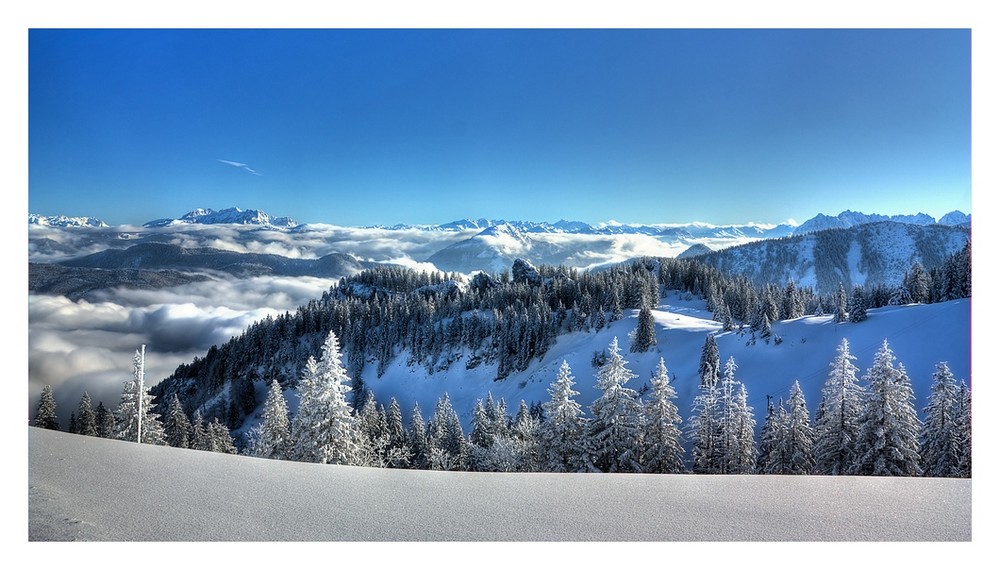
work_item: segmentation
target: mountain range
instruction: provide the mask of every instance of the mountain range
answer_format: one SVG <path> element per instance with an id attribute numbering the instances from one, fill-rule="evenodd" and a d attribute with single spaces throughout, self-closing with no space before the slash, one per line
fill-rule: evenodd
<path id="1" fill-rule="evenodd" d="M 34 263 L 30 272 L 32 292 L 58 291 L 75 298 L 101 285 L 153 288 L 157 285 L 183 281 L 179 274 L 167 279 L 121 272 L 127 270 L 221 273 L 240 278 L 265 275 L 337 278 L 355 273 L 375 263 L 429 263 L 440 271 L 470 274 L 476 272 L 503 273 L 521 258 L 538 265 L 560 265 L 580 269 L 596 269 L 637 257 L 695 257 L 727 273 L 742 274 L 757 282 L 790 280 L 824 294 L 841 284 L 897 284 L 907 269 L 916 261 L 929 269 L 962 248 L 971 236 L 971 215 L 953 211 L 936 221 L 925 214 L 888 216 L 845 211 L 835 217 L 821 214 L 798 226 L 753 224 L 716 226 L 696 222 L 682 225 L 589 224 L 563 220 L 553 223 L 469 218 L 435 226 L 401 226 L 346 229 L 335 244 L 327 236 L 328 226 L 297 225 L 287 217 L 272 217 L 262 211 L 233 208 L 217 211 L 199 208 L 178 218 L 155 220 L 144 224 L 144 230 L 113 228 L 94 218 L 28 216 L 30 225 L 52 229 L 29 232 L 29 256 L 33 262 L 52 261 L 62 266 L 59 270 L 40 268 Z M 381 244 L 388 238 L 399 243 L 426 237 L 434 240 L 420 252 L 387 254 Z M 218 225 L 239 229 L 222 239 L 209 231 Z M 117 272 L 92 273 L 99 269 Z"/>

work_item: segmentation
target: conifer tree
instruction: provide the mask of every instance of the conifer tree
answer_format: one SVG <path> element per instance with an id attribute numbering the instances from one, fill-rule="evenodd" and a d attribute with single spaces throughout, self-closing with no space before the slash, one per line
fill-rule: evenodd
<path id="1" fill-rule="evenodd" d="M 172 398 L 165 418 L 163 423 L 164 435 L 166 444 L 173 447 L 184 448 L 190 447 L 190 438 L 191 424 L 186 415 L 176 393 L 175 392 Z"/>
<path id="2" fill-rule="evenodd" d="M 583 469 L 583 448 L 582 441 L 586 434 L 586 421 L 582 414 L 582 409 L 574 399 L 580 393 L 572 389 L 574 383 L 569 364 L 564 360 L 561 365 L 556 378 L 548 389 L 550 398 L 543 406 L 545 420 L 542 425 L 540 437 L 544 457 L 543 470 L 553 472 L 577 472 Z"/>
<path id="3" fill-rule="evenodd" d="M 191 449 L 204 450 L 210 450 L 211 444 L 206 425 L 203 416 L 202 412 L 199 408 L 195 413 L 191 421 L 191 432 L 189 444 Z"/>
<path id="4" fill-rule="evenodd" d="M 431 453 L 425 424 L 419 404 L 415 403 L 411 414 L 410 427 L 408 438 L 412 459 L 410 464 L 411 468 L 425 470 L 430 468 L 430 457 Z"/>
<path id="5" fill-rule="evenodd" d="M 853 323 L 861 322 L 867 319 L 867 310 L 868 306 L 863 289 L 860 285 L 854 287 L 851 298 L 849 317 L 849 321 Z"/>
<path id="6" fill-rule="evenodd" d="M 361 445 L 362 459 L 359 464 L 374 467 L 384 467 L 386 463 L 386 452 L 389 441 L 388 425 L 383 408 L 378 405 L 372 393 L 368 391 L 360 411 L 357 415 L 357 424 L 361 439 Z"/>
<path id="7" fill-rule="evenodd" d="M 510 428 L 510 438 L 514 441 L 516 465 L 516 471 L 530 472 L 539 471 L 541 460 L 541 449 L 539 437 L 541 427 L 539 419 L 531 413 L 525 401 L 521 400 L 518 411 Z"/>
<path id="8" fill-rule="evenodd" d="M 287 403 L 280 385 L 276 379 L 272 379 L 264 405 L 262 423 L 252 450 L 253 456 L 282 460 L 290 459 L 294 446 L 291 437 Z"/>
<path id="9" fill-rule="evenodd" d="M 714 334 L 709 334 L 706 338 L 702 351 L 699 369 L 700 384 L 703 386 L 707 384 L 715 385 L 719 379 L 720 365 L 720 356 Z"/>
<path id="10" fill-rule="evenodd" d="M 56 413 L 56 405 L 51 388 L 48 384 L 43 387 L 32 425 L 46 429 L 59 430 L 59 425 Z"/>
<path id="11" fill-rule="evenodd" d="M 137 351 L 133 359 L 133 377 L 125 383 L 121 401 L 115 415 L 115 435 L 117 439 L 157 445 L 165 445 L 163 429 L 158 414 L 154 413 L 153 397 L 148 391 L 148 385 L 143 381 L 144 371 L 144 346 L 142 351 Z"/>
<path id="12" fill-rule="evenodd" d="M 773 405 L 770 394 L 768 400 L 768 410 L 761 428 L 760 445 L 760 451 L 757 463 L 758 472 L 762 474 L 783 474 L 784 462 L 780 455 L 783 451 L 781 446 L 787 430 L 787 414 L 780 400 L 777 408 Z"/>
<path id="13" fill-rule="evenodd" d="M 958 436 L 959 471 L 960 477 L 968 478 L 972 477 L 972 435 L 971 412 L 971 394 L 968 386 L 964 381 L 959 384 L 958 391 L 959 391 L 957 409 L 955 413 L 957 426 Z"/>
<path id="14" fill-rule="evenodd" d="M 697 474 L 712 474 L 720 472 L 719 460 L 721 427 L 719 419 L 719 389 L 717 377 L 709 373 L 702 376 L 698 394 L 694 397 L 692 413 L 689 421 L 688 438 L 692 443 L 692 471 Z"/>
<path id="15" fill-rule="evenodd" d="M 788 452 L 788 473 L 795 475 L 811 474 L 816 466 L 813 453 L 814 443 L 814 431 L 810 423 L 809 413 L 803 393 L 797 380 L 791 388 L 788 404 L 788 428 L 786 432 Z"/>
<path id="16" fill-rule="evenodd" d="M 292 424 L 292 437 L 295 446 L 294 458 L 299 461 L 348 465 L 357 464 L 360 460 L 360 438 L 347 396 L 351 389 L 351 380 L 341 361 L 340 345 L 336 335 L 331 331 L 324 342 L 321 357 L 318 362 L 311 356 L 307 361 L 299 387 L 299 407 Z"/>
<path id="17" fill-rule="evenodd" d="M 914 398 L 909 379 L 902 365 L 897 369 L 894 365 L 895 358 L 886 339 L 875 355 L 874 364 L 867 372 L 865 377 L 869 384 L 860 421 L 860 429 L 858 453 L 850 474 L 885 476 L 903 475 L 908 477 L 921 475 L 918 438 L 919 424 L 913 405 Z"/>
<path id="18" fill-rule="evenodd" d="M 446 392 L 437 402 L 434 413 L 429 422 L 427 432 L 428 445 L 430 452 L 430 469 L 437 470 L 456 471 L 465 469 L 467 457 L 467 445 L 460 421 Z"/>
<path id="19" fill-rule="evenodd" d="M 637 326 L 632 335 L 632 342 L 630 352 L 647 352 L 652 346 L 656 345 L 655 325 L 652 313 L 648 306 L 644 306 L 639 310 Z"/>
<path id="20" fill-rule="evenodd" d="M 77 433 L 88 436 L 98 436 L 96 412 L 94 412 L 89 394 L 85 391 L 78 406 L 77 421 Z"/>
<path id="21" fill-rule="evenodd" d="M 961 477 L 960 441 L 961 437 L 959 419 L 956 415 L 960 408 L 958 383 L 945 362 L 941 362 L 936 365 L 927 406 L 924 409 L 925 419 L 920 432 L 920 454 L 924 475 L 934 477 Z"/>
<path id="22" fill-rule="evenodd" d="M 76 416 L 75 412 L 71 412 L 69 420 L 69 424 L 68 431 L 69 433 L 78 434 L 78 428 Z"/>
<path id="23" fill-rule="evenodd" d="M 719 385 L 718 398 L 718 429 L 716 459 L 716 472 L 741 474 L 750 473 L 755 469 L 756 451 L 753 436 L 754 422 L 751 409 L 747 406 L 745 387 L 735 379 L 736 364 L 734 358 L 730 357 L 727 361 L 724 373 Z"/>
<path id="24" fill-rule="evenodd" d="M 860 420 L 863 402 L 863 391 L 858 382 L 856 374 L 860 370 L 852 363 L 857 358 L 850 353 L 848 340 L 844 338 L 839 344 L 836 355 L 830 365 L 830 372 L 822 390 L 821 400 L 817 414 L 814 449 L 813 455 L 816 463 L 815 473 L 826 475 L 839 475 L 847 473 L 855 461 L 860 430 Z"/>
<path id="25" fill-rule="evenodd" d="M 849 318 L 846 292 L 842 283 L 841 282 L 835 295 L 835 307 L 834 318 L 835 322 L 847 322 Z"/>
<path id="26" fill-rule="evenodd" d="M 401 409 L 396 399 L 391 397 L 389 408 L 387 412 L 388 443 L 386 455 L 388 468 L 409 468 L 412 454 L 403 422 Z"/>
<path id="27" fill-rule="evenodd" d="M 236 454 L 237 450 L 230 432 L 228 428 L 219 421 L 218 418 L 213 418 L 207 429 L 208 450 L 213 452 L 231 454 Z"/>
<path id="28" fill-rule="evenodd" d="M 114 432 L 115 423 L 114 414 L 104 406 L 103 401 L 99 402 L 99 403 L 95 413 L 95 417 L 97 428 L 97 436 L 104 438 L 113 438 L 115 431 Z"/>
<path id="29" fill-rule="evenodd" d="M 641 432 L 644 421 L 641 401 L 636 391 L 625 387 L 625 383 L 637 376 L 627 368 L 627 362 L 620 354 L 617 337 L 609 344 L 607 361 L 597 372 L 597 388 L 602 392 L 591 406 L 592 419 L 589 437 L 594 449 L 593 466 L 603 472 L 641 472 Z"/>
<path id="30" fill-rule="evenodd" d="M 680 426 L 682 421 L 676 403 L 676 392 L 670 383 L 664 360 L 661 356 L 656 370 L 650 382 L 651 386 L 650 398 L 645 407 L 645 416 L 646 420 L 642 439 L 645 445 L 644 454 L 644 464 L 647 472 L 656 473 L 680 473 L 684 471 L 682 437 Z"/>

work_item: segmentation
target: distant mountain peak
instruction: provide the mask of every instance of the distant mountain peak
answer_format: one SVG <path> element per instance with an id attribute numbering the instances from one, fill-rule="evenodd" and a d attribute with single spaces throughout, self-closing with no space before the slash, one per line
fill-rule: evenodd
<path id="1" fill-rule="evenodd" d="M 866 214 L 850 210 L 845 210 L 836 216 L 832 216 L 821 213 L 803 223 L 794 230 L 794 234 L 803 234 L 830 229 L 845 229 L 864 224 L 888 221 L 921 226 L 934 224 L 953 225 L 959 225 L 963 223 L 972 223 L 960 212 L 953 212 L 945 216 L 939 221 L 925 213 L 888 215 L 876 214 Z"/>
<path id="2" fill-rule="evenodd" d="M 227 209 L 218 210 L 199 208 L 191 211 L 178 218 L 167 218 L 155 220 L 145 223 L 143 227 L 162 227 L 180 224 L 229 224 L 254 225 L 268 227 L 292 227 L 298 225 L 294 220 L 288 217 L 272 217 L 258 209 L 243 210 L 237 207 L 225 208 Z"/>
<path id="3" fill-rule="evenodd" d="M 99 219 L 91 217 L 73 217 L 61 215 L 49 216 L 29 213 L 28 220 L 29 225 L 49 226 L 58 227 L 96 227 L 100 228 L 109 227 L 107 223 Z"/>

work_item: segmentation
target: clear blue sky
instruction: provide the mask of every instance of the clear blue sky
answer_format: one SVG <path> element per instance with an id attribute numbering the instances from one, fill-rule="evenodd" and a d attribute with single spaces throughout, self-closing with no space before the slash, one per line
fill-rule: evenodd
<path id="1" fill-rule="evenodd" d="M 302 221 L 352 225 L 445 222 L 465 216 L 546 221 L 703 222 L 716 223 L 803 221 L 819 212 L 924 213 L 939 216 L 953 209 L 971 212 L 970 121 L 970 31 L 964 30 L 34 30 L 29 33 L 29 209 L 32 213 L 98 216 L 110 223 L 141 223 L 198 208 L 254 207 Z M 248 164 L 259 176 L 219 160 Z"/>

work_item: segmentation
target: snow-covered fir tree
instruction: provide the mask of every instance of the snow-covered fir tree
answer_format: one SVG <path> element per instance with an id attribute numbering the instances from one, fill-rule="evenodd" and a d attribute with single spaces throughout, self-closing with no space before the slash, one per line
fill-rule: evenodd
<path id="1" fill-rule="evenodd" d="M 357 424 L 361 439 L 361 453 L 362 457 L 359 464 L 374 467 L 385 467 L 387 463 L 387 457 L 386 453 L 389 442 L 388 422 L 383 408 L 377 404 L 373 394 L 369 391 L 366 395 L 360 411 L 357 415 Z"/>
<path id="2" fill-rule="evenodd" d="M 388 434 L 388 442 L 386 452 L 386 467 L 401 469 L 410 467 L 412 454 L 403 422 L 402 412 L 397 400 L 392 397 L 386 415 Z"/>
<path id="3" fill-rule="evenodd" d="M 51 386 L 45 385 L 42 390 L 40 398 L 32 424 L 34 426 L 46 429 L 57 430 L 60 428 L 56 414 L 56 403 L 52 391 Z"/>
<path id="4" fill-rule="evenodd" d="M 593 449 L 592 466 L 601 472 L 641 472 L 641 432 L 645 421 L 641 401 L 637 392 L 624 386 L 628 381 L 636 376 L 628 367 L 620 352 L 616 336 L 609 345 L 607 362 L 596 372 L 597 388 L 602 392 L 591 405 L 592 420 L 590 424 L 589 438 Z"/>
<path id="5" fill-rule="evenodd" d="M 209 450 L 211 444 L 204 418 L 202 411 L 198 408 L 195 412 L 191 420 L 191 432 L 189 445 L 191 449 L 202 450 Z"/>
<path id="6" fill-rule="evenodd" d="M 540 429 L 540 435 L 543 457 L 543 470 L 553 472 L 576 472 L 584 469 L 582 439 L 586 437 L 587 429 L 586 420 L 583 416 L 581 408 L 574 398 L 580 393 L 572 388 L 574 383 L 569 364 L 564 360 L 560 366 L 557 376 L 548 389 L 550 399 L 543 404 L 545 419 Z"/>
<path id="7" fill-rule="evenodd" d="M 936 365 L 927 406 L 923 410 L 925 418 L 919 436 L 923 475 L 933 477 L 961 477 L 960 441 L 961 437 L 959 418 L 955 415 L 961 411 L 959 399 L 960 392 L 957 381 L 945 362 L 941 362 Z"/>
<path id="8" fill-rule="evenodd" d="M 694 399 L 687 434 L 688 439 L 692 444 L 692 471 L 697 474 L 712 474 L 720 472 L 720 437 L 721 433 L 719 387 L 717 377 L 710 373 L 703 374 L 698 393 Z"/>
<path id="9" fill-rule="evenodd" d="M 360 459 L 360 438 L 347 396 L 351 389 L 351 380 L 341 361 L 339 341 L 334 333 L 330 331 L 323 344 L 321 357 L 318 362 L 311 356 L 307 361 L 299 386 L 299 407 L 291 426 L 292 438 L 294 442 L 294 459 L 300 461 L 347 465 L 357 464 Z"/>
<path id="10" fill-rule="evenodd" d="M 437 402 L 434 413 L 428 424 L 427 435 L 430 469 L 448 471 L 457 471 L 466 469 L 467 454 L 468 452 L 466 439 L 458 416 L 451 403 L 449 396 L 446 392 Z"/>
<path id="11" fill-rule="evenodd" d="M 184 448 L 190 447 L 190 441 L 191 423 L 183 409 L 178 396 L 174 393 L 165 416 L 163 424 L 164 436 L 166 444 L 173 447 Z"/>
<path id="12" fill-rule="evenodd" d="M 667 369 L 663 358 L 661 357 L 651 381 L 651 390 L 645 406 L 645 420 L 643 436 L 645 471 L 653 473 L 680 473 L 684 471 L 684 451 L 680 426 L 682 422 L 676 403 L 676 391 L 670 383 Z"/>
<path id="13" fill-rule="evenodd" d="M 747 406 L 745 387 L 735 379 L 736 364 L 734 358 L 730 357 L 726 363 L 723 376 L 719 384 L 718 421 L 718 435 L 716 439 L 716 472 L 726 474 L 742 474 L 754 472 L 757 453 L 753 439 L 754 422 L 751 409 Z"/>
<path id="14" fill-rule="evenodd" d="M 416 469 L 430 469 L 431 453 L 426 427 L 419 404 L 415 403 L 411 413 L 410 424 L 410 428 L 408 434 L 408 441 L 411 455 L 410 467 Z"/>
<path id="15" fill-rule="evenodd" d="M 159 419 L 159 415 L 154 412 L 153 396 L 148 392 L 148 387 L 144 381 L 144 351 L 137 351 L 133 359 L 133 375 L 131 379 L 125 382 L 122 399 L 115 413 L 115 437 L 121 440 L 160 445 L 165 445 L 163 427 Z"/>
<path id="16" fill-rule="evenodd" d="M 269 389 L 264 405 L 262 421 L 258 432 L 251 450 L 251 454 L 258 457 L 283 460 L 290 459 L 294 448 L 291 437 L 289 416 L 287 403 L 280 385 L 276 380 L 272 380 Z"/>
<path id="17" fill-rule="evenodd" d="M 703 386 L 708 384 L 715 385 L 719 378 L 721 360 L 714 334 L 708 334 L 702 350 L 699 367 L 699 372 L 700 384 Z"/>
<path id="18" fill-rule="evenodd" d="M 238 452 L 229 429 L 216 418 L 215 417 L 206 429 L 207 435 L 207 451 L 219 453 L 234 454 Z"/>
<path id="19" fill-rule="evenodd" d="M 791 389 L 788 402 L 788 427 L 785 435 L 786 439 L 788 463 L 788 473 L 795 475 L 812 474 L 815 468 L 814 452 L 813 454 L 815 437 L 804 395 L 796 379 Z"/>
<path id="20" fill-rule="evenodd" d="M 74 433 L 74 434 L 78 433 L 78 428 L 76 416 L 76 412 L 71 412 L 69 420 L 69 424 L 68 431 L 70 433 Z"/>
<path id="21" fill-rule="evenodd" d="M 815 438 L 813 455 L 816 464 L 814 473 L 828 475 L 846 474 L 855 461 L 859 434 L 864 392 L 858 382 L 857 375 L 858 369 L 853 363 L 857 358 L 850 353 L 848 340 L 844 337 L 838 346 L 836 355 L 830 365 L 830 371 L 822 391 L 815 427 Z"/>
<path id="22" fill-rule="evenodd" d="M 865 377 L 869 384 L 860 421 L 858 453 L 849 474 L 885 476 L 917 476 L 921 474 L 918 437 L 920 426 L 914 407 L 914 397 L 909 379 L 903 366 L 895 367 L 895 357 L 888 345 L 888 341 L 884 340 L 882 346 L 876 353 L 872 367 L 868 369 Z"/>
<path id="23" fill-rule="evenodd" d="M 97 428 L 97 436 L 104 438 L 113 438 L 115 422 L 113 412 L 104 406 L 103 401 L 100 401 L 95 412 L 95 417 Z"/>
<path id="24" fill-rule="evenodd" d="M 957 410 L 955 414 L 958 434 L 959 472 L 961 477 L 968 478 L 972 477 L 972 434 L 971 411 L 971 394 L 968 386 L 963 380 L 958 387 L 959 392 Z"/>
<path id="25" fill-rule="evenodd" d="M 861 322 L 867 319 L 868 302 L 863 289 L 860 285 L 854 287 L 851 297 L 848 321 L 855 323 Z"/>
<path id="26" fill-rule="evenodd" d="M 652 346 L 656 345 L 655 322 L 651 311 L 648 306 L 643 306 L 638 313 L 638 319 L 636 328 L 631 335 L 631 345 L 630 352 L 647 352 Z"/>
<path id="27" fill-rule="evenodd" d="M 847 322 L 849 318 L 847 298 L 846 292 L 842 283 L 840 283 L 835 294 L 834 318 L 835 322 Z"/>
<path id="28" fill-rule="evenodd" d="M 781 400 L 776 408 L 768 395 L 768 410 L 761 428 L 760 445 L 757 467 L 759 474 L 783 474 L 786 462 L 782 455 L 784 451 L 782 443 L 785 439 L 785 433 L 787 429 L 788 417 L 787 413 Z"/>
<path id="29" fill-rule="evenodd" d="M 98 436 L 96 415 L 92 406 L 91 399 L 88 392 L 85 391 L 78 406 L 77 415 L 77 433 L 88 436 Z"/>
<path id="30" fill-rule="evenodd" d="M 521 400 L 517 413 L 511 426 L 509 437 L 517 443 L 518 453 L 518 471 L 531 472 L 540 470 L 541 462 L 541 452 L 540 437 L 541 423 L 538 417 L 532 413 L 525 401 Z"/>

